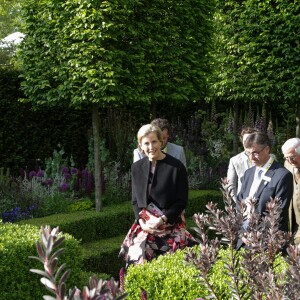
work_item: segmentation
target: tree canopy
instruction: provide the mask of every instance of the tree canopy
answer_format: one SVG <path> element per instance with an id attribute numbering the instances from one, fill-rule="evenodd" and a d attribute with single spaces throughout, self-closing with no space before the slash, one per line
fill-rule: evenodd
<path id="1" fill-rule="evenodd" d="M 170 101 L 198 101 L 204 94 L 206 87 L 208 53 L 211 47 L 212 21 L 214 4 L 213 0 L 167 1 L 158 0 L 152 1 L 123 0 L 107 1 L 82 0 L 52 1 L 23 0 L 22 5 L 23 25 L 22 32 L 27 35 L 20 54 L 23 65 L 23 86 L 27 99 L 37 104 L 54 105 L 66 100 L 72 105 L 77 106 L 88 103 L 113 104 L 119 105 L 131 101 L 150 103 L 157 100 Z"/>

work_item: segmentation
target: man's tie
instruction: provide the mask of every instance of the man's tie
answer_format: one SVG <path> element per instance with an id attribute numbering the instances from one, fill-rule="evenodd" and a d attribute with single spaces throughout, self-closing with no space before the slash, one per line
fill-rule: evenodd
<path id="1" fill-rule="evenodd" d="M 261 175 L 263 171 L 261 168 L 258 172 L 258 180 L 262 179 L 261 178 Z"/>

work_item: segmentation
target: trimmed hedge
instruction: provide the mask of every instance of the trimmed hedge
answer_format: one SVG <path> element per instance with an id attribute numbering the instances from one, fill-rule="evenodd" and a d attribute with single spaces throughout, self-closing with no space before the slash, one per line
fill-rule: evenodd
<path id="1" fill-rule="evenodd" d="M 125 292 L 128 292 L 127 300 L 141 300 L 141 287 L 147 292 L 147 299 L 180 300 L 192 300 L 200 298 L 206 299 L 209 293 L 206 287 L 202 284 L 197 276 L 199 274 L 197 269 L 193 265 L 185 263 L 184 259 L 186 250 L 178 250 L 173 254 L 167 254 L 142 265 L 130 266 L 125 277 Z M 229 263 L 231 249 L 220 249 L 219 254 L 219 258 L 211 270 L 209 277 L 209 282 L 214 288 L 218 295 L 218 299 L 227 300 L 235 298 L 233 297 L 228 281 L 232 280 L 226 273 L 227 269 L 225 263 Z M 279 256 L 275 263 L 277 272 L 285 271 L 287 267 L 283 257 Z M 200 252 L 200 245 L 193 248 Z"/>
<path id="2" fill-rule="evenodd" d="M 223 196 L 222 192 L 219 190 L 220 191 L 214 190 L 190 190 L 189 193 L 189 201 L 187 207 L 185 211 L 185 215 L 186 217 L 190 217 L 194 215 L 196 213 L 204 213 L 206 210 L 206 205 L 210 202 L 218 203 L 219 208 L 221 209 L 224 207 Z"/>
<path id="3" fill-rule="evenodd" d="M 124 262 L 118 258 L 121 244 L 134 220 L 134 216 L 130 201 L 121 204 L 105 207 L 102 212 L 90 211 L 81 211 L 72 213 L 52 215 L 47 217 L 21 221 L 20 224 L 31 224 L 39 227 L 46 224 L 52 227 L 59 226 L 60 230 L 68 233 L 75 237 L 77 240 L 81 240 L 84 254 L 84 265 L 86 271 L 98 273 L 106 273 L 117 279 L 120 268 L 124 266 Z M 190 218 L 196 213 L 201 212 L 205 212 L 205 206 L 208 202 L 212 201 L 216 203 L 221 207 L 223 206 L 223 197 L 220 191 L 211 190 L 207 191 L 201 190 L 191 190 L 189 193 L 189 202 L 186 209 L 187 227 L 193 227 L 197 225 Z M 191 229 L 191 234 L 194 234 Z"/>
<path id="4" fill-rule="evenodd" d="M 45 217 L 21 221 L 20 224 L 31 224 L 39 227 L 46 224 L 52 227 L 59 226 L 60 230 L 64 232 L 67 232 L 84 243 L 86 243 L 117 236 L 123 233 L 126 234 L 134 219 L 133 211 L 130 202 L 128 202 L 118 205 L 104 207 L 101 212 L 91 211 L 82 211 L 64 214 L 58 214 Z"/>
<path id="5" fill-rule="evenodd" d="M 64 214 L 58 214 L 40 218 L 36 218 L 19 222 L 19 224 L 31 224 L 39 227 L 46 224 L 52 227 L 59 226 L 60 230 L 68 233 L 84 243 L 93 242 L 98 240 L 126 234 L 134 220 L 134 215 L 130 201 L 121 204 L 104 207 L 101 212 L 91 211 L 82 211 Z M 220 208 L 223 207 L 223 197 L 221 191 L 209 190 L 191 190 L 189 193 L 189 201 L 185 213 L 186 217 L 190 217 L 199 212 L 205 212 L 207 203 L 211 201 L 219 204 Z"/>
<path id="6" fill-rule="evenodd" d="M 42 269 L 43 265 L 39 261 L 29 258 L 29 256 L 37 256 L 35 242 L 40 239 L 40 229 L 34 226 L 28 225 L 20 225 L 8 223 L 4 224 L 0 223 L 0 269 L 1 287 L 0 300 L 15 299 L 29 300 L 36 299 L 42 299 L 43 295 L 50 294 L 40 281 L 41 276 L 28 271 L 31 269 Z M 78 241 L 68 234 L 63 233 L 66 239 L 61 247 L 65 248 L 65 252 L 59 257 L 59 265 L 66 262 L 66 269 L 72 269 L 70 277 L 67 282 L 67 289 L 72 288 L 75 286 L 82 287 L 88 283 L 85 282 L 86 276 L 83 271 L 83 258 L 82 249 Z"/>

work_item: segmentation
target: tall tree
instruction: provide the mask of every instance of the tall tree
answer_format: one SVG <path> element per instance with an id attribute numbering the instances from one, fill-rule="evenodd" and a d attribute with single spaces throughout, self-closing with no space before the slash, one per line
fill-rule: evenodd
<path id="1" fill-rule="evenodd" d="M 208 64 L 211 41 L 214 0 L 119 0 L 107 1 L 85 0 L 23 0 L 22 5 L 23 26 L 21 31 L 26 35 L 19 57 L 22 63 L 24 81 L 22 85 L 27 99 L 35 105 L 67 105 L 85 109 L 92 105 L 95 152 L 95 175 L 99 177 L 98 141 L 99 119 L 98 109 L 109 106 L 120 106 L 134 100 L 147 105 L 159 101 L 169 105 L 175 102 L 189 101 L 193 102 L 198 101 L 205 95 L 207 75 L 209 73 Z M 96 209 L 101 210 L 102 205 L 99 178 L 96 183 Z"/>
<path id="2" fill-rule="evenodd" d="M 300 97 L 300 70 L 299 66 L 300 58 L 300 45 L 298 38 L 300 15 L 300 1 L 272 0 L 260 0 L 232 1 L 218 0 L 218 12 L 216 20 L 218 21 L 218 54 L 216 58 L 218 62 L 212 88 L 213 95 L 220 98 L 233 101 L 235 105 L 251 101 L 253 105 L 265 103 L 268 112 L 273 109 L 277 109 L 278 114 L 286 112 L 288 107 L 294 107 L 290 112 L 295 113 Z"/>

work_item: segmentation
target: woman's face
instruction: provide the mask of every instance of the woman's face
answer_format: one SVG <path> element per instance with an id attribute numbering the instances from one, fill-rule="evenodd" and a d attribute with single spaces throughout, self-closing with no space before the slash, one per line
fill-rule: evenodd
<path id="1" fill-rule="evenodd" d="M 140 148 L 144 151 L 145 155 L 149 158 L 150 161 L 155 160 L 156 160 L 160 157 L 161 153 L 161 148 L 162 144 L 159 140 L 156 133 L 154 132 L 152 132 L 142 138 L 141 141 Z"/>

